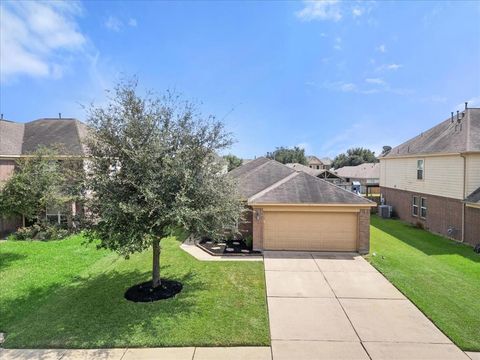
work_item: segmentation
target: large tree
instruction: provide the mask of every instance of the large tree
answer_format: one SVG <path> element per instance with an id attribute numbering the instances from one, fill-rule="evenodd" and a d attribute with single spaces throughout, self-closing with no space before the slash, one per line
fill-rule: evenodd
<path id="1" fill-rule="evenodd" d="M 305 155 L 305 150 L 302 148 L 296 146 L 292 148 L 284 147 L 278 147 L 272 152 L 268 152 L 265 156 L 269 158 L 280 162 L 284 164 L 291 163 L 299 163 L 305 165 L 307 164 L 307 159 Z"/>
<path id="2" fill-rule="evenodd" d="M 354 166 L 359 165 L 363 163 L 373 163 L 378 162 L 374 152 L 368 149 L 359 147 L 355 148 L 348 149 L 346 153 L 339 154 L 333 159 L 332 166 L 336 169 L 346 166 Z"/>
<path id="3" fill-rule="evenodd" d="M 216 153 L 229 147 L 233 140 L 225 130 L 223 124 L 212 117 L 203 117 L 192 103 L 181 100 L 179 96 L 169 93 L 159 97 L 149 93 L 143 97 L 138 94 L 136 79 L 119 83 L 110 95 L 108 105 L 90 108 L 88 123 L 92 131 L 87 144 L 90 156 L 89 171 L 87 175 L 91 196 L 88 207 L 93 220 L 88 233 L 91 239 L 99 238 L 103 247 L 116 251 L 125 256 L 152 248 L 152 287 L 157 288 L 161 285 L 160 270 L 160 241 L 174 229 L 180 228 L 195 236 L 206 235 L 217 238 L 227 230 L 234 229 L 243 209 L 232 180 L 222 174 L 222 165 Z"/>
<path id="4" fill-rule="evenodd" d="M 228 164 L 228 171 L 230 171 L 242 165 L 242 159 L 232 154 L 229 154 L 222 157 L 226 160 Z"/>

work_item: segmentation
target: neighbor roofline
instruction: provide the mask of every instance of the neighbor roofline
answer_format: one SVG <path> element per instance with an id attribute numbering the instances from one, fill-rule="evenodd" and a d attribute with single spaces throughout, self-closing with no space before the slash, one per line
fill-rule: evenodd
<path id="1" fill-rule="evenodd" d="M 295 207 L 293 206 L 312 207 L 355 207 L 368 208 L 373 207 L 378 205 L 374 202 L 368 203 L 357 203 L 359 204 L 351 203 L 346 204 L 344 203 L 258 203 L 254 202 L 247 205 L 256 206 L 288 206 Z"/>
<path id="2" fill-rule="evenodd" d="M 480 151 L 465 151 L 467 152 L 462 152 L 430 153 L 419 153 L 404 155 L 394 155 L 382 157 L 379 158 L 379 160 L 384 160 L 396 158 L 405 158 L 424 157 L 428 157 L 449 156 L 456 156 L 472 154 L 480 154 Z"/>

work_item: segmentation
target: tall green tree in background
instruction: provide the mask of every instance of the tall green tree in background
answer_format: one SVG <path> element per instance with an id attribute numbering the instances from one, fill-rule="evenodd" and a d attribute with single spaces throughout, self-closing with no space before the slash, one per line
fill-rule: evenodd
<path id="1" fill-rule="evenodd" d="M 305 155 L 305 150 L 302 148 L 296 146 L 292 148 L 285 147 L 278 147 L 272 152 L 268 152 L 266 155 L 267 158 L 273 159 L 280 162 L 284 164 L 291 163 L 299 163 L 305 165 L 307 164 L 307 159 Z"/>
<path id="2" fill-rule="evenodd" d="M 28 156 L 17 161 L 14 173 L 0 188 L 0 215 L 22 215 L 31 222 L 38 223 L 44 221 L 47 207 L 60 207 L 65 208 L 63 212 L 67 215 L 68 225 L 72 225 L 71 203 L 81 201 L 84 197 L 84 173 L 82 160 L 71 158 L 63 158 L 59 156 L 60 151 L 56 148 L 41 147 Z"/>
<path id="3" fill-rule="evenodd" d="M 374 152 L 368 149 L 359 147 L 357 148 L 351 148 L 345 153 L 340 154 L 335 157 L 333 161 L 332 166 L 336 169 L 346 166 L 354 166 L 359 165 L 365 163 L 374 163 L 378 162 Z"/>
<path id="4" fill-rule="evenodd" d="M 91 197 L 88 206 L 91 213 L 91 222 L 88 233 L 90 239 L 101 239 L 101 246 L 116 251 L 125 256 L 152 248 L 152 289 L 161 286 L 160 269 L 161 239 L 169 235 L 172 229 L 180 228 L 194 235 L 204 235 L 218 238 L 227 229 L 234 228 L 244 208 L 237 193 L 235 185 L 230 178 L 221 174 L 222 166 L 216 154 L 232 145 L 232 138 L 224 129 L 224 125 L 213 117 L 203 117 L 192 104 L 171 93 L 158 97 L 151 94 L 140 96 L 137 91 L 137 80 L 119 83 L 110 96 L 108 104 L 102 107 L 92 107 L 89 112 L 88 123 L 91 129 L 91 135 L 87 143 L 90 152 L 88 180 Z"/>
<path id="5" fill-rule="evenodd" d="M 228 162 L 228 171 L 230 171 L 242 165 L 242 159 L 232 154 L 229 154 L 222 157 Z"/>

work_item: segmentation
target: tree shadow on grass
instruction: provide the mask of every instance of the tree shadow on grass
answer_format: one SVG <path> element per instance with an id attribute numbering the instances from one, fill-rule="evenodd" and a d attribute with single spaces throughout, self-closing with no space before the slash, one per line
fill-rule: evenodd
<path id="1" fill-rule="evenodd" d="M 194 310 L 198 292 L 204 288 L 204 284 L 190 272 L 178 275 L 174 279 L 184 284 L 183 291 L 173 298 L 149 303 L 133 303 L 124 298 L 125 291 L 131 286 L 149 279 L 151 273 L 140 271 L 111 271 L 87 278 L 83 278 L 64 287 L 53 286 L 32 290 L 26 297 L 13 299 L 4 304 L 7 313 L 12 313 L 20 305 L 27 306 L 39 297 L 48 297 L 39 308 L 32 309 L 22 317 L 6 325 L 7 337 L 3 347 L 10 348 L 90 348 L 136 346 L 147 346 L 155 339 L 162 343 L 161 338 L 175 333 L 177 328 L 182 326 L 182 320 Z"/>
<path id="2" fill-rule="evenodd" d="M 4 252 L 0 253 L 0 271 L 7 269 L 11 264 L 15 262 L 23 259 L 27 257 L 26 255 L 22 254 L 15 253 L 9 252 Z"/>
<path id="3" fill-rule="evenodd" d="M 480 262 L 480 255 L 475 253 L 472 248 L 472 247 L 446 238 L 422 229 L 417 228 L 412 225 L 402 221 L 390 219 L 372 218 L 372 226 L 396 238 L 406 244 L 417 249 L 427 255 L 457 255 L 474 262 Z"/>

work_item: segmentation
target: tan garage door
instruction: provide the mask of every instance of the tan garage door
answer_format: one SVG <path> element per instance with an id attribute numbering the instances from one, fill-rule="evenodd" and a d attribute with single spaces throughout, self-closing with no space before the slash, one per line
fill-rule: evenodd
<path id="1" fill-rule="evenodd" d="M 300 212 L 264 212 L 264 248 L 268 250 L 294 250 L 327 251 L 356 251 L 357 247 L 357 227 L 358 217 L 357 213 Z"/>

